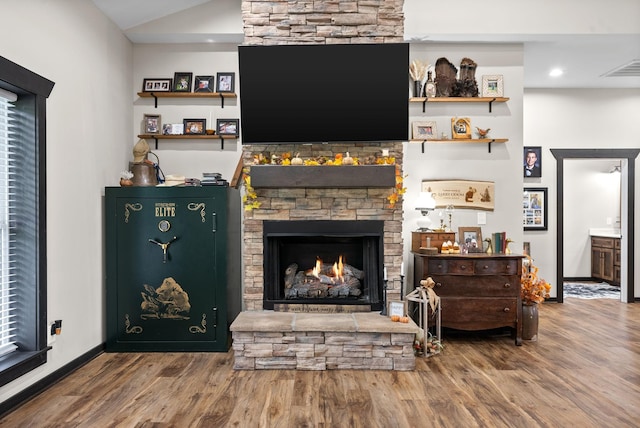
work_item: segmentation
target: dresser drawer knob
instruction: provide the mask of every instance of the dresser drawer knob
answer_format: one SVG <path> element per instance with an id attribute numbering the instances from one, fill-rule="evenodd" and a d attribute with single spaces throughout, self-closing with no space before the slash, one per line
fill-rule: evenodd
<path id="1" fill-rule="evenodd" d="M 465 270 L 466 268 L 465 264 L 464 266 L 463 264 L 461 267 L 461 270 Z"/>
<path id="2" fill-rule="evenodd" d="M 510 312 L 510 309 L 507 307 L 506 307 L 502 310 L 505 312 Z"/>
<path id="3" fill-rule="evenodd" d="M 438 269 L 442 269 L 443 265 L 442 267 L 442 264 L 439 264 L 437 265 Z"/>
<path id="4" fill-rule="evenodd" d="M 436 284 L 437 287 L 441 287 L 442 285 L 442 283 L 438 282 Z"/>
<path id="5" fill-rule="evenodd" d="M 505 283 L 504 286 L 506 288 L 510 288 L 510 283 Z"/>
<path id="6" fill-rule="evenodd" d="M 487 270 L 488 268 L 489 270 L 489 266 L 488 265 L 484 265 L 483 269 Z"/>

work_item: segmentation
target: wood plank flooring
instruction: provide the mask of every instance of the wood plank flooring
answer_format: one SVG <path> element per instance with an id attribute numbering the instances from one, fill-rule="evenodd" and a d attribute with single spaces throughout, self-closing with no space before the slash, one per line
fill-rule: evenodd
<path id="1" fill-rule="evenodd" d="M 414 427 L 637 427 L 640 423 L 640 304 L 626 304 L 610 299 L 585 300 L 569 298 L 563 304 L 545 303 L 541 305 L 539 339 L 517 348 L 508 332 L 465 333 L 445 331 L 445 350 L 439 355 L 428 359 L 418 358 L 417 370 L 410 372 L 362 371 L 233 371 L 232 353 L 128 353 L 102 354 L 46 391 L 0 419 L 1 427 Z"/>

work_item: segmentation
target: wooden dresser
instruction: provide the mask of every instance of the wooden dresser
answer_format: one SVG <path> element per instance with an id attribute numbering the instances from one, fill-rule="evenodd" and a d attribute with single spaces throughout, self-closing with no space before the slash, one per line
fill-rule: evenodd
<path id="1" fill-rule="evenodd" d="M 522 255 L 514 255 L 477 253 L 471 254 L 447 254 L 427 255 L 414 253 L 414 270 L 415 286 L 419 285 L 420 280 L 430 277 L 436 282 L 435 292 L 441 297 L 441 326 L 463 330 L 482 330 L 508 326 L 514 329 L 516 345 L 522 345 L 522 307 L 520 293 L 520 279 L 522 271 Z"/>

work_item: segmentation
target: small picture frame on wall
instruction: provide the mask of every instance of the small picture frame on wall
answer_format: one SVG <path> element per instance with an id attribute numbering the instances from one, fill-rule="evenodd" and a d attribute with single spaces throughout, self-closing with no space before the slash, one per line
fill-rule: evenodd
<path id="1" fill-rule="evenodd" d="M 541 170 L 542 156 L 541 152 L 542 148 L 539 146 L 536 147 L 531 146 L 523 148 L 523 178 L 536 178 L 541 177 L 542 168 Z"/>
<path id="2" fill-rule="evenodd" d="M 206 133 L 206 119 L 183 119 L 184 129 L 184 133 L 192 135 L 201 135 Z"/>
<path id="3" fill-rule="evenodd" d="M 525 188 L 523 194 L 523 226 L 525 231 L 547 230 L 547 188 Z"/>
<path id="4" fill-rule="evenodd" d="M 195 76 L 194 87 L 194 92 L 214 92 L 215 90 L 214 76 Z"/>
<path id="5" fill-rule="evenodd" d="M 504 97 L 503 79 L 503 75 L 482 75 L 482 97 Z"/>
<path id="6" fill-rule="evenodd" d="M 173 92 L 191 92 L 192 81 L 193 73 L 187 72 L 176 72 L 174 75 L 174 79 Z"/>
<path id="7" fill-rule="evenodd" d="M 217 88 L 216 92 L 221 93 L 230 93 L 234 92 L 235 88 L 235 72 L 218 72 L 216 78 Z"/>
<path id="8" fill-rule="evenodd" d="M 161 124 L 161 116 L 152 114 L 145 114 L 143 121 L 143 134 L 148 134 L 152 135 L 156 134 L 160 134 L 162 129 Z"/>
<path id="9" fill-rule="evenodd" d="M 143 78 L 143 92 L 170 92 L 172 89 L 172 79 L 168 78 Z"/>
<path id="10" fill-rule="evenodd" d="M 466 117 L 455 117 L 451 119 L 452 137 L 454 139 L 471 139 L 471 122 L 470 118 Z"/>
<path id="11" fill-rule="evenodd" d="M 412 139 L 417 140 L 436 140 L 439 138 L 437 129 L 437 125 L 435 121 L 418 121 L 416 122 L 412 122 Z"/>

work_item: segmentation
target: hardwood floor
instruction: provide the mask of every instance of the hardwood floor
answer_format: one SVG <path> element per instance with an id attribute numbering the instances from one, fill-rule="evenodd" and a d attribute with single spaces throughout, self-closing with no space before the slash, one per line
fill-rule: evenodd
<path id="1" fill-rule="evenodd" d="M 517 348 L 508 332 L 465 334 L 445 331 L 443 353 L 429 359 L 419 358 L 415 372 L 358 371 L 233 371 L 231 353 L 135 353 L 102 354 L 46 391 L 0 419 L 0 426 L 9 427 L 384 427 L 636 427 L 640 420 L 640 304 L 625 304 L 612 299 L 580 300 L 569 298 L 563 304 L 545 303 L 541 305 L 539 339 Z"/>

